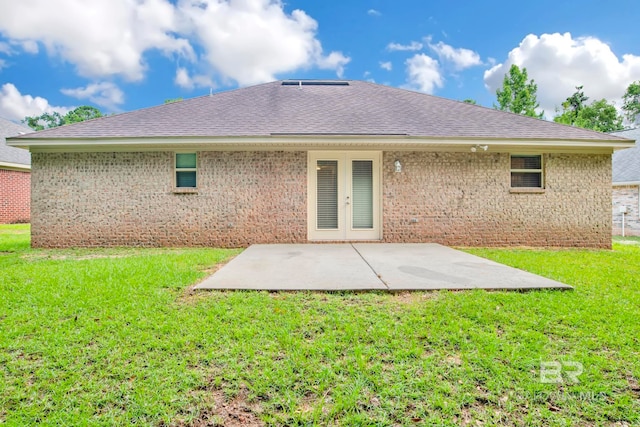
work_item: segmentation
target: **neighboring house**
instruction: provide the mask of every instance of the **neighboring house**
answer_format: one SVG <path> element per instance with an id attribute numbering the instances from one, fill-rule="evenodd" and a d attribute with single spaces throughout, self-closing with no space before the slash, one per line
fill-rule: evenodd
<path id="1" fill-rule="evenodd" d="M 224 247 L 240 247 L 255 243 L 280 243 L 326 241 L 436 242 L 449 245 L 480 246 L 550 246 L 611 247 L 611 155 L 614 149 L 631 147 L 632 140 L 401 89 L 358 81 L 278 81 L 59 127 L 12 139 L 11 144 L 32 150 L 32 245 L 44 247 L 133 245 L 166 246 L 198 245 Z"/>
<path id="2" fill-rule="evenodd" d="M 0 117 L 0 224 L 30 222 L 30 153 L 23 149 L 7 146 L 4 138 L 32 132 L 31 128 L 16 124 Z"/>
<path id="3" fill-rule="evenodd" d="M 640 207 L 640 147 L 636 144 L 631 148 L 619 151 L 613 154 L 612 168 L 613 188 L 613 226 L 612 230 L 614 235 L 621 235 L 622 231 L 623 215 L 624 221 L 625 235 L 634 236 L 640 236 L 640 221 L 639 217 Z M 613 135 L 619 136 L 635 140 L 640 140 L 640 128 L 613 133 Z M 621 213 L 621 208 L 626 212 Z"/>

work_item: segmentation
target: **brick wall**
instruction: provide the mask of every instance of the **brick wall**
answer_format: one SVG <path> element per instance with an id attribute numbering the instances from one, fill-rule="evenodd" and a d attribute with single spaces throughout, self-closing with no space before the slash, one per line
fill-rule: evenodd
<path id="1" fill-rule="evenodd" d="M 28 223 L 30 220 L 30 173 L 28 172 L 0 169 L 0 223 L 6 224 L 9 223 Z"/>
<path id="2" fill-rule="evenodd" d="M 148 153 L 32 153 L 33 202 L 32 245 L 40 247 L 138 245 L 153 246 L 172 246 L 199 245 L 229 247 L 241 247 L 253 243 L 306 241 L 306 152 L 199 152 L 198 167 L 199 192 L 195 194 L 173 194 L 173 152 Z"/>
<path id="3" fill-rule="evenodd" d="M 195 194 L 173 194 L 173 152 L 148 153 L 32 153 L 33 202 L 32 241 L 33 246 L 194 245 L 236 247 L 256 243 L 307 242 L 307 154 L 303 152 L 203 152 L 199 154 L 199 192 Z M 611 247 L 611 164 L 609 155 L 545 154 L 546 188 L 544 194 L 514 194 L 510 192 L 509 154 L 500 153 L 459 153 L 385 152 L 383 158 L 383 240 L 387 242 L 438 242 L 443 244 L 473 246 L 554 246 Z M 397 158 L 403 163 L 402 173 L 395 173 L 393 163 Z"/>
<path id="4" fill-rule="evenodd" d="M 389 242 L 413 242 L 430 241 L 450 245 L 475 246 L 567 246 L 611 248 L 611 161 L 609 155 L 549 154 L 544 156 L 545 190 L 543 194 L 515 194 L 510 192 L 510 156 L 505 153 L 457 153 L 385 152 L 383 158 L 384 175 L 383 184 L 383 240 Z M 395 173 L 393 163 L 397 158 L 403 164 L 402 173 Z"/>
<path id="5" fill-rule="evenodd" d="M 621 235 L 622 231 L 622 215 L 619 210 L 620 206 L 626 206 L 627 210 L 627 214 L 625 214 L 625 236 L 640 236 L 639 201 L 639 185 L 634 186 L 617 186 L 613 187 L 613 205 L 612 209 L 613 231 L 613 235 Z"/>

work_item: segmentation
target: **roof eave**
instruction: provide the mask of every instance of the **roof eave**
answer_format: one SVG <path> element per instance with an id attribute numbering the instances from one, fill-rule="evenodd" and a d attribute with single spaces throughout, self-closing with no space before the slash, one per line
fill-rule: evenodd
<path id="1" fill-rule="evenodd" d="M 7 162 L 0 161 L 0 169 L 5 169 L 19 171 L 29 171 L 31 170 L 31 166 L 26 164 Z"/>
<path id="2" fill-rule="evenodd" d="M 616 182 L 613 182 L 612 185 L 615 186 L 640 186 L 640 181 L 620 181 Z"/>
<path id="3" fill-rule="evenodd" d="M 210 150 L 292 150 L 325 149 L 357 149 L 467 151 L 474 145 L 489 145 L 489 151 L 507 151 L 515 149 L 522 150 L 561 151 L 584 151 L 605 152 L 632 147 L 635 141 L 620 139 L 538 139 L 532 138 L 436 137 L 414 136 L 393 134 L 387 135 L 281 134 L 262 136 L 192 137 L 171 136 L 161 137 L 64 138 L 8 138 L 7 145 L 15 147 L 26 148 L 33 152 L 58 151 L 110 151 L 195 149 Z"/>

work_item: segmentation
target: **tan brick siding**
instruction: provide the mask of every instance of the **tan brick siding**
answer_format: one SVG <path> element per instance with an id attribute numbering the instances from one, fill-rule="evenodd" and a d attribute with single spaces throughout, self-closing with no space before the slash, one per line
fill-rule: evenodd
<path id="1" fill-rule="evenodd" d="M 625 206 L 627 210 L 624 220 L 625 224 L 625 236 L 640 236 L 639 199 L 639 185 L 632 186 L 617 186 L 613 187 L 613 206 L 612 210 L 613 228 L 613 235 L 622 235 L 622 215 L 619 210 L 621 206 Z"/>
<path id="2" fill-rule="evenodd" d="M 33 199 L 32 245 L 45 247 L 136 245 L 159 246 L 181 246 L 196 245 L 236 247 L 257 243 L 307 242 L 307 152 L 200 152 L 198 163 L 199 190 L 197 194 L 173 194 L 173 153 L 33 153 L 32 158 Z M 509 187 L 509 155 L 505 153 L 459 153 L 385 152 L 383 158 L 383 242 L 436 242 L 452 245 L 477 246 L 556 246 L 611 247 L 611 164 L 609 155 L 551 154 L 544 156 L 546 185 L 545 194 L 511 194 Z M 403 163 L 402 173 L 395 173 L 393 163 L 397 159 Z"/>
<path id="3" fill-rule="evenodd" d="M 28 223 L 30 220 L 30 172 L 0 169 L 0 223 L 4 224 L 17 223 Z"/>
<path id="4" fill-rule="evenodd" d="M 306 152 L 200 152 L 198 160 L 198 178 L 199 190 L 197 194 L 173 194 L 173 152 L 148 153 L 33 153 L 32 158 L 34 196 L 33 201 L 32 244 L 37 247 L 142 245 L 147 246 L 186 246 L 199 245 L 229 247 L 240 247 L 255 243 L 280 242 L 298 242 L 306 240 Z"/>
<path id="5" fill-rule="evenodd" d="M 507 246 L 511 245 L 544 246 L 611 247 L 611 183 L 610 155 L 548 154 L 544 156 L 545 190 L 543 194 L 515 194 L 510 192 L 510 158 L 508 153 L 457 153 L 385 152 L 383 158 L 383 240 L 387 242 L 417 242 L 430 241 L 450 245 L 475 246 Z M 402 173 L 395 173 L 393 163 L 397 158 L 403 164 Z"/>

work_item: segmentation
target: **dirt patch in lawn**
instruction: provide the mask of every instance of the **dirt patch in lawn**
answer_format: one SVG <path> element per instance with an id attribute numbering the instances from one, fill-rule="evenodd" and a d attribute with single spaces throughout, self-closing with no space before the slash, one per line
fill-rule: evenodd
<path id="1" fill-rule="evenodd" d="M 178 422 L 172 425 L 179 427 L 260 427 L 266 425 L 258 418 L 261 411 L 259 405 L 249 402 L 246 390 L 241 390 L 235 398 L 229 400 L 222 390 L 212 390 L 207 392 L 205 399 L 207 406 L 201 411 L 198 417 L 188 422 Z"/>
<path id="2" fill-rule="evenodd" d="M 185 250 L 170 248 L 137 248 L 122 247 L 118 248 L 98 248 L 78 249 L 74 248 L 70 249 L 42 249 L 23 254 L 21 258 L 35 261 L 46 260 L 78 261 L 100 259 L 117 259 L 141 256 L 151 256 L 167 254 L 182 254 Z"/>
<path id="3" fill-rule="evenodd" d="M 441 293 L 437 291 L 400 291 L 398 292 L 393 292 L 393 301 L 402 304 L 412 304 L 419 303 L 426 300 L 435 300 L 440 298 Z"/>
<path id="4" fill-rule="evenodd" d="M 45 254 L 27 254 L 22 256 L 23 259 L 36 260 L 74 260 L 78 261 L 85 260 L 97 259 L 114 258 L 124 258 L 129 257 L 134 255 L 100 255 L 96 254 L 90 255 L 67 255 L 63 254 L 59 255 Z"/>

